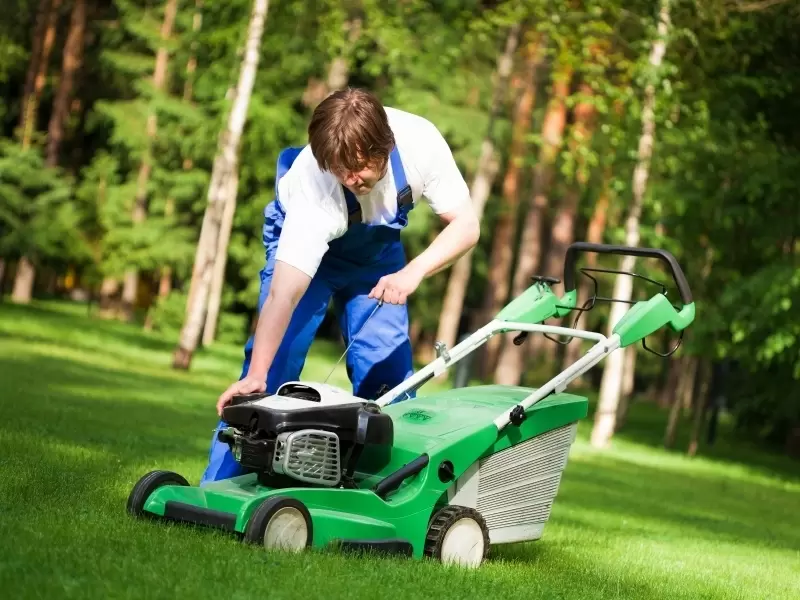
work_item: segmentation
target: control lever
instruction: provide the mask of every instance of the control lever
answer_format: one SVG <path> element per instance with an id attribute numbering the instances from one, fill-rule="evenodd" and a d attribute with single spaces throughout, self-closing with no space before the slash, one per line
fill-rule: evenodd
<path id="1" fill-rule="evenodd" d="M 562 281 L 559 278 L 539 275 L 535 275 L 531 276 L 531 280 L 536 283 L 546 283 L 552 285 L 558 284 Z M 526 340 L 529 332 L 522 332 L 513 338 L 514 345 L 519 346 L 523 344 Z"/>

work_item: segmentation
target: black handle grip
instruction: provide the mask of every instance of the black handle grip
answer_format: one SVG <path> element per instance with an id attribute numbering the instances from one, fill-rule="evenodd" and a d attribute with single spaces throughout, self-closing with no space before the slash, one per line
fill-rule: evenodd
<path id="1" fill-rule="evenodd" d="M 400 468 L 383 479 L 372 488 L 374 493 L 383 499 L 385 499 L 389 492 L 394 491 L 402 484 L 404 480 L 422 471 L 429 462 L 429 458 L 427 454 L 422 455 Z"/>
<path id="2" fill-rule="evenodd" d="M 683 304 L 687 305 L 693 302 L 691 290 L 681 267 L 673 255 L 666 250 L 651 248 L 643 248 L 602 244 L 594 244 L 586 242 L 574 242 L 567 250 L 565 260 L 564 280 L 565 292 L 569 292 L 575 289 L 575 275 L 574 271 L 576 256 L 579 252 L 591 252 L 608 254 L 627 255 L 648 258 L 657 258 L 665 262 L 670 268 L 674 280 L 678 288 Z"/>

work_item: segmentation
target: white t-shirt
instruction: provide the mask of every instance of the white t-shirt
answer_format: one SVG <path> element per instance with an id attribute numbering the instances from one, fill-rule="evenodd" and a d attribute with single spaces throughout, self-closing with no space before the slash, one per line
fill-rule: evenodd
<path id="1" fill-rule="evenodd" d="M 313 277 L 331 241 L 345 233 L 348 227 L 348 210 L 342 186 L 331 173 L 320 170 L 308 144 L 296 158 L 290 169 L 282 178 L 278 186 L 279 199 L 286 212 L 275 259 L 288 263 Z M 471 201 L 468 187 L 444 138 L 433 123 L 422 117 L 386 106 L 389 124 L 393 132 L 405 173 L 415 204 L 424 196 L 435 214 L 449 212 Z M 391 223 L 397 212 L 397 191 L 390 161 L 386 174 L 366 196 L 357 196 L 362 212 L 362 222 L 370 224 Z"/>

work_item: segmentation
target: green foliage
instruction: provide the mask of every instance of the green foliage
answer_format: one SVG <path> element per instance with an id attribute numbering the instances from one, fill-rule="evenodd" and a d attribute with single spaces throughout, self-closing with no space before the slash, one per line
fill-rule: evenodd
<path id="1" fill-rule="evenodd" d="M 228 251 L 220 337 L 242 341 L 255 307 L 264 255 L 261 237 L 264 207 L 274 198 L 275 159 L 283 146 L 304 144 L 310 109 L 306 93 L 318 82 L 325 82 L 334 59 L 346 60 L 349 85 L 369 88 L 389 105 L 421 114 L 443 131 L 468 182 L 474 176 L 483 138 L 491 132 L 501 165 L 486 207 L 465 306 L 465 324 L 481 306 L 494 224 L 501 207 L 502 185 L 519 85 L 502 91 L 499 115 L 490 123 L 496 64 L 511 25 L 520 24 L 521 35 L 512 73 L 522 76 L 525 48 L 537 38 L 544 44 L 544 61 L 537 74 L 537 93 L 519 193 L 527 200 L 541 143 L 542 118 L 551 95 L 554 74 L 565 64 L 572 68 L 567 121 L 550 195 L 552 207 L 583 174 L 576 238 L 582 239 L 600 193 L 611 194 L 604 240 L 621 244 L 641 133 L 644 90 L 655 85 L 655 141 L 641 223 L 641 243 L 670 249 L 684 265 L 698 304 L 698 318 L 685 343 L 686 352 L 742 365 L 748 384 L 728 383 L 737 422 L 764 439 L 776 440 L 800 417 L 786 390 L 798 384 L 800 340 L 796 268 L 800 205 L 796 191 L 800 166 L 798 9 L 790 1 L 754 12 L 733 12 L 731 2 L 670 2 L 672 21 L 661 68 L 651 68 L 649 55 L 656 32 L 659 2 L 588 0 L 465 1 L 291 0 L 270 3 L 257 74 L 240 151 L 237 208 Z M 18 126 L 38 0 L 9 0 L 0 27 L 0 84 L 5 100 L 0 107 L 0 256 L 12 259 L 26 253 L 55 270 L 75 267 L 88 286 L 137 266 L 151 293 L 161 267 L 171 267 L 177 291 L 152 308 L 157 328 L 174 336 L 181 322 L 213 162 L 239 73 L 252 0 L 180 2 L 172 37 L 161 40 L 164 0 L 105 0 L 94 2 L 58 169 L 45 169 L 42 144 L 60 74 L 69 3 L 64 3 L 37 116 L 33 148 L 25 152 L 11 141 Z M 412 319 L 429 336 L 437 326 L 448 273 L 426 280 L 410 301 Z M 403 240 L 409 257 L 423 251 L 441 225 L 425 205 L 414 211 Z M 151 167 L 146 193 L 147 220 L 135 226 L 131 216 L 142 161 Z M 577 139 L 573 109 L 581 102 L 594 107 L 591 143 Z M 165 88 L 155 91 L 153 77 L 156 53 L 163 45 L 169 53 Z M 669 283 L 661 266 L 640 260 L 636 271 Z M 646 355 L 637 367 L 646 380 L 661 367 Z M 589 313 L 580 325 L 602 327 L 605 316 Z M 147 120 L 156 116 L 156 136 L 147 136 Z M 203 23 L 194 28 L 198 9 Z"/>
<path id="2" fill-rule="evenodd" d="M 170 337 L 178 335 L 184 321 L 187 302 L 187 294 L 179 292 L 173 292 L 166 297 L 156 299 L 150 310 L 150 317 L 153 330 Z M 227 312 L 223 312 L 219 317 L 216 339 L 223 343 L 244 344 L 249 334 L 248 327 L 249 321 L 246 315 Z"/>
<path id="3" fill-rule="evenodd" d="M 78 225 L 81 219 L 79 208 L 73 201 L 72 181 L 57 171 L 45 168 L 43 158 L 37 150 L 23 150 L 18 144 L 5 140 L 0 140 L 0 257 L 17 257 L 25 255 L 36 260 L 49 260 L 62 264 L 68 259 L 81 260 L 87 256 L 87 248 Z"/>

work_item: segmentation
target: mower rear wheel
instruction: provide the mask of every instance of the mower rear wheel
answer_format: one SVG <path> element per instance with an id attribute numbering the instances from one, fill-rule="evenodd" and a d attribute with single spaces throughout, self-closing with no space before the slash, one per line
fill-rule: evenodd
<path id="1" fill-rule="evenodd" d="M 429 526 L 425 542 L 424 555 L 440 560 L 443 564 L 453 564 L 471 568 L 478 567 L 487 556 L 490 545 L 488 528 L 481 514 L 476 509 L 454 505 L 448 505 L 438 511 L 434 516 Z"/>
<path id="2" fill-rule="evenodd" d="M 262 502 L 254 512 L 245 529 L 244 536 L 244 541 L 248 543 L 260 544 L 269 550 L 273 549 L 294 552 L 300 552 L 311 545 L 313 536 L 312 520 L 309 512 L 303 503 L 296 499 L 283 496 L 273 496 Z"/>
<path id="3" fill-rule="evenodd" d="M 128 497 L 127 506 L 128 513 L 134 516 L 141 516 L 145 515 L 144 506 L 152 493 L 158 488 L 167 485 L 189 486 L 188 481 L 182 476 L 174 472 L 161 470 L 155 470 L 146 474 L 136 483 Z"/>

